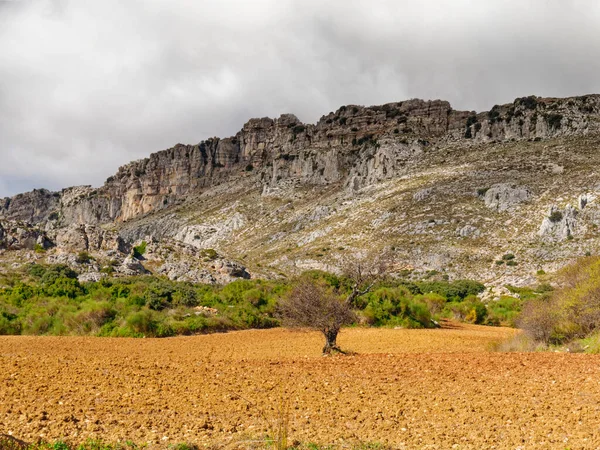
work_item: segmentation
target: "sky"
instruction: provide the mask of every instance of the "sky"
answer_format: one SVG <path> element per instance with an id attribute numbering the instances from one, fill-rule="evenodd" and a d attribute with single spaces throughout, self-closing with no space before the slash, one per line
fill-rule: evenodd
<path id="1" fill-rule="evenodd" d="M 56 190 L 73 185 L 90 184 L 98 187 L 123 164 L 180 143 L 195 144 L 211 136 L 228 137 L 238 132 L 249 118 L 294 113 L 304 122 L 315 123 L 321 116 L 347 104 L 375 105 L 413 98 L 449 100 L 454 109 L 482 111 L 525 95 L 565 97 L 600 92 L 600 2 L 557 0 L 507 0 L 492 2 L 477 0 L 251 0 L 0 0 L 0 197 L 43 187 Z"/>

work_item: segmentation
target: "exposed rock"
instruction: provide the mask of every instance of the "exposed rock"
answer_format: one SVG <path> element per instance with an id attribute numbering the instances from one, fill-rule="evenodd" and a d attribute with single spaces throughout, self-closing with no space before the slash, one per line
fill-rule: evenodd
<path id="1" fill-rule="evenodd" d="M 229 238 L 232 233 L 245 225 L 246 221 L 245 217 L 239 213 L 234 213 L 231 217 L 219 222 L 215 222 L 211 224 L 193 225 L 187 226 L 183 228 L 176 234 L 175 238 L 186 244 L 199 248 L 218 248 L 220 242 Z"/>
<path id="2" fill-rule="evenodd" d="M 88 282 L 97 282 L 101 280 L 106 277 L 107 277 L 107 274 L 99 272 L 87 272 L 89 273 L 84 273 L 79 275 L 77 280 L 81 283 Z"/>
<path id="3" fill-rule="evenodd" d="M 107 251 L 111 250 L 124 253 L 128 251 L 128 247 L 117 233 L 101 229 L 100 227 L 92 225 L 70 225 L 70 226 L 56 230 L 56 244 L 62 249 L 69 251 L 94 251 L 103 250 Z"/>
<path id="4" fill-rule="evenodd" d="M 45 221 L 57 216 L 60 202 L 60 194 L 49 191 L 45 189 L 35 189 L 33 191 L 17 195 L 11 198 L 0 199 L 0 218 L 3 218 L 15 221 L 22 221 L 32 223 L 37 223 Z"/>
<path id="5" fill-rule="evenodd" d="M 182 261 L 175 262 L 167 262 L 157 269 L 157 273 L 166 276 L 171 280 L 183 281 L 196 283 L 213 284 L 217 282 L 217 280 L 208 270 L 197 267 L 193 267 L 190 263 Z"/>
<path id="6" fill-rule="evenodd" d="M 413 200 L 420 202 L 424 201 L 426 199 L 431 196 L 433 192 L 433 188 L 426 188 L 418 191 L 413 194 Z"/>
<path id="7" fill-rule="evenodd" d="M 223 259 L 217 259 L 214 264 L 214 268 L 217 272 L 226 277 L 233 278 L 243 278 L 247 279 L 250 278 L 250 274 L 247 272 L 245 267 L 235 262 Z"/>
<path id="8" fill-rule="evenodd" d="M 548 215 L 543 220 L 538 233 L 542 238 L 549 240 L 564 240 L 574 235 L 577 227 L 577 222 L 578 210 L 568 204 L 565 209 L 561 211 L 557 206 L 552 206 L 548 212 Z"/>
<path id="9" fill-rule="evenodd" d="M 36 248 L 44 249 L 50 247 L 52 243 L 44 231 L 35 226 L 25 222 L 17 221 L 6 221 L 0 224 L 0 249 L 5 248 L 11 250 L 29 249 L 32 250 Z"/>
<path id="10" fill-rule="evenodd" d="M 318 205 L 312 212 L 312 213 L 307 216 L 307 219 L 312 222 L 317 222 L 323 219 L 328 217 L 331 213 L 331 209 L 327 206 Z"/>
<path id="11" fill-rule="evenodd" d="M 58 246 L 66 250 L 77 251 L 88 251 L 88 239 L 84 225 L 72 225 L 62 229 L 56 234 L 56 242 Z"/>
<path id="12" fill-rule="evenodd" d="M 452 110 L 448 102 L 413 100 L 368 107 L 349 105 L 322 117 L 317 124 L 303 124 L 293 115 L 283 115 L 275 120 L 267 118 L 249 120 L 235 136 L 223 139 L 212 138 L 195 145 L 178 145 L 123 166 L 99 190 L 85 186 L 66 189 L 58 193 L 38 190 L 0 201 L 0 217 L 30 221 L 35 223 L 58 219 L 63 226 L 78 223 L 94 224 L 126 221 L 144 214 L 170 207 L 193 192 L 240 178 L 242 173 L 255 178 L 265 191 L 274 189 L 278 184 L 294 180 L 307 184 L 325 185 L 342 181 L 352 190 L 358 190 L 371 184 L 407 173 L 432 145 L 431 139 L 439 141 L 459 139 L 466 142 L 496 140 L 544 138 L 556 136 L 582 135 L 598 129 L 598 122 L 588 118 L 600 114 L 600 96 L 595 95 L 565 99 L 521 98 L 510 104 L 494 107 L 490 112 L 476 113 Z"/>
<path id="13" fill-rule="evenodd" d="M 587 194 L 581 194 L 578 199 L 578 206 L 580 210 L 583 210 L 588 204 L 592 202 L 596 199 L 596 195 L 589 193 L 585 193 Z"/>
<path id="14" fill-rule="evenodd" d="M 477 237 L 481 234 L 479 229 L 471 225 L 465 225 L 464 227 L 460 228 L 457 230 L 457 234 L 461 237 Z"/>
<path id="15" fill-rule="evenodd" d="M 485 193 L 484 197 L 485 205 L 489 208 L 498 211 L 504 211 L 512 209 L 521 203 L 530 200 L 531 196 L 530 190 L 526 187 L 502 183 L 491 186 Z"/>
<path id="16" fill-rule="evenodd" d="M 147 271 L 144 267 L 139 260 L 130 255 L 126 258 L 119 267 L 116 268 L 117 272 L 126 275 L 138 275 L 147 273 Z"/>
<path id="17" fill-rule="evenodd" d="M 588 251 L 600 253 L 600 212 L 592 194 L 585 194 L 576 202 L 580 210 L 562 210 L 563 219 L 538 226 L 536 212 L 575 199 L 583 192 L 594 192 L 598 176 L 581 161 L 597 166 L 596 150 L 600 144 L 600 95 L 564 99 L 522 98 L 481 113 L 453 110 L 448 102 L 413 100 L 368 107 L 349 105 L 324 115 L 316 124 L 304 124 L 293 115 L 249 120 L 234 137 L 209 139 L 196 145 L 178 145 L 122 167 L 98 189 L 87 186 L 70 187 L 56 194 L 42 189 L 0 201 L 0 248 L 18 249 L 18 257 L 70 261 L 77 252 L 87 251 L 103 264 L 112 259 L 117 266 L 130 252 L 132 243 L 153 235 L 158 242 L 149 242 L 145 265 L 149 268 L 158 267 L 171 278 L 219 281 L 243 270 L 219 265 L 224 256 L 202 256 L 201 250 L 215 249 L 229 257 L 242 259 L 254 270 L 259 267 L 268 275 L 299 272 L 304 260 L 311 267 L 332 268 L 339 254 L 350 249 L 380 251 L 382 247 L 395 248 L 401 263 L 419 270 L 447 270 L 447 276 L 508 280 L 518 269 L 490 266 L 489 261 L 514 239 L 530 239 L 538 230 L 543 239 L 527 243 L 528 252 L 519 263 L 519 282 L 524 282 L 537 266 L 554 267 Z M 567 246 L 544 246 L 544 241 L 567 239 L 577 230 L 586 241 L 577 240 Z M 491 184 L 490 190 L 480 195 L 489 209 L 504 212 L 502 217 L 482 209 L 482 203 L 472 195 L 475 190 Z M 144 267 L 129 258 L 120 273 L 139 273 Z M 480 237 L 481 245 L 476 248 L 468 238 Z M 82 269 L 88 272 L 97 271 L 93 262 Z"/>
<path id="18" fill-rule="evenodd" d="M 222 259 L 211 261 L 210 270 L 200 267 L 197 262 L 183 261 L 166 262 L 157 269 L 157 273 L 165 275 L 172 280 L 211 284 L 216 283 L 227 283 L 240 278 L 250 278 L 250 276 L 243 266 L 234 262 Z"/>

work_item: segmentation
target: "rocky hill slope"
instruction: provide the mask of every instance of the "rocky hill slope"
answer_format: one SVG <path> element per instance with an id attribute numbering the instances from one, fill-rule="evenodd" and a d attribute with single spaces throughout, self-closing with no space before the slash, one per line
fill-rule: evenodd
<path id="1" fill-rule="evenodd" d="M 599 252 L 600 202 L 596 201 L 600 186 L 596 168 L 600 160 L 600 95 L 562 99 L 526 97 L 481 113 L 453 110 L 448 102 L 414 100 L 369 107 L 348 105 L 322 117 L 317 124 L 303 124 L 294 115 L 249 120 L 233 138 L 213 138 L 196 145 L 178 145 L 122 167 L 99 188 L 73 187 L 57 192 L 39 190 L 0 200 L 0 259 L 11 265 L 30 260 L 62 261 L 81 265 L 83 251 L 93 258 L 82 264 L 91 279 L 113 269 L 126 273 L 148 270 L 181 279 L 220 282 L 251 273 L 256 276 L 286 276 L 310 268 L 337 270 L 341 256 L 359 251 L 392 252 L 396 271 L 408 277 L 438 274 L 452 278 L 475 278 L 491 284 L 532 284 L 540 273 L 553 271 L 575 257 Z M 147 252 L 133 259 L 129 254 L 144 241 Z"/>

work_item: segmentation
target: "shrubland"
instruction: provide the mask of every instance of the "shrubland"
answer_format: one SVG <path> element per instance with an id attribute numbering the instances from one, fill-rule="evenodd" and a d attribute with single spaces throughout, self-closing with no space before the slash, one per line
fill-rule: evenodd
<path id="1" fill-rule="evenodd" d="M 563 269 L 558 275 L 557 280 L 558 288 L 553 291 L 546 290 L 542 295 L 529 299 L 524 303 L 522 312 L 517 321 L 518 326 L 523 329 L 526 341 L 519 344 L 529 349 L 536 348 L 541 349 L 563 347 L 570 351 L 585 351 L 595 353 L 600 352 L 600 257 L 586 257 Z"/>
<path id="2" fill-rule="evenodd" d="M 173 281 L 158 276 L 147 276 L 112 278 L 108 277 L 96 282 L 79 283 L 77 273 L 65 265 L 48 265 L 30 264 L 0 277 L 0 335 L 86 335 L 124 337 L 164 337 L 254 328 L 266 328 L 280 326 L 276 307 L 291 291 L 297 280 L 240 280 L 224 285 L 207 285 Z M 521 306 L 519 298 L 507 297 L 486 305 L 476 296 L 485 289 L 482 284 L 472 280 L 444 281 L 407 281 L 386 279 L 377 283 L 369 293 L 358 298 L 355 303 L 356 315 L 355 325 L 413 328 L 436 327 L 438 321 L 445 318 L 480 324 L 510 325 Z M 351 292 L 352 284 L 348 278 L 318 271 L 309 271 L 302 276 L 311 277 L 329 287 L 338 295 L 343 296 Z"/>

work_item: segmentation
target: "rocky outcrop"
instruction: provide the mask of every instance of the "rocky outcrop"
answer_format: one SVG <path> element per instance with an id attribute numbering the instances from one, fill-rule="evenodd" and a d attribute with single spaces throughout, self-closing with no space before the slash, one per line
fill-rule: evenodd
<path id="1" fill-rule="evenodd" d="M 0 201 L 0 218 L 40 223 L 56 221 L 59 226 L 75 224 L 98 224 L 127 221 L 145 214 L 169 207 L 204 189 L 233 180 L 250 177 L 262 186 L 266 195 L 276 192 L 279 184 L 300 183 L 311 185 L 325 185 L 342 182 L 351 190 L 357 190 L 377 182 L 409 173 L 411 167 L 423 158 L 429 148 L 442 142 L 478 142 L 518 139 L 537 139 L 573 134 L 582 135 L 598 129 L 598 121 L 589 118 L 600 115 L 600 96 L 592 95 L 566 99 L 520 98 L 510 104 L 493 107 L 489 112 L 479 113 L 453 110 L 448 102 L 413 100 L 368 107 L 349 105 L 323 116 L 316 124 L 303 124 L 291 113 L 275 118 L 250 119 L 235 136 L 223 139 L 212 138 L 195 145 L 178 145 L 122 167 L 99 189 L 86 186 L 65 189 L 57 194 L 41 189 Z"/>
<path id="2" fill-rule="evenodd" d="M 175 237 L 179 241 L 194 247 L 201 249 L 218 248 L 221 241 L 228 239 L 233 232 L 243 227 L 247 222 L 245 217 L 239 213 L 234 213 L 222 221 L 206 224 L 185 226 L 179 230 Z"/>
<path id="3" fill-rule="evenodd" d="M 11 198 L 0 199 L 0 219 L 4 219 L 34 223 L 38 223 L 57 218 L 60 204 L 60 193 L 55 192 L 51 192 L 45 189 L 35 189 L 33 191 L 17 195 Z"/>
<path id="4" fill-rule="evenodd" d="M 121 265 L 117 268 L 117 272 L 121 274 L 131 276 L 144 274 L 148 272 L 139 260 L 130 255 L 123 260 Z"/>
<path id="5" fill-rule="evenodd" d="M 466 123 L 464 134 L 464 138 L 479 141 L 515 139 L 542 139 L 555 136 L 582 134 L 599 130 L 596 120 L 590 120 L 590 116 L 597 116 L 600 112 L 600 95 L 588 95 L 586 96 L 562 99 L 552 98 L 541 98 L 533 96 L 516 99 L 512 104 L 497 105 L 487 112 L 470 115 Z"/>
<path id="6" fill-rule="evenodd" d="M 129 251 L 129 248 L 118 234 L 113 231 L 104 230 L 98 226 L 90 225 L 72 225 L 62 228 L 56 231 L 56 235 L 55 242 L 62 250 L 75 252 L 78 251 L 115 251 L 125 253 Z"/>
<path id="7" fill-rule="evenodd" d="M 46 232 L 37 227 L 24 222 L 16 221 L 6 221 L 0 224 L 0 249 L 17 250 L 25 249 L 34 250 L 42 250 L 53 245 Z"/>
<path id="8" fill-rule="evenodd" d="M 304 124 L 294 115 L 249 120 L 236 135 L 226 139 L 212 138 L 195 145 L 178 145 L 122 167 L 99 188 L 77 186 L 54 193 L 42 189 L 0 201 L 0 249 L 37 249 L 26 257 L 75 265 L 91 280 L 103 272 L 121 274 L 160 273 L 173 279 L 201 282 L 223 282 L 249 275 L 245 268 L 220 254 L 241 259 L 260 275 L 286 276 L 301 269 L 335 267 L 340 252 L 380 249 L 384 245 L 394 249 L 405 264 L 423 272 L 450 270 L 457 276 L 508 280 L 526 270 L 556 268 L 573 256 L 596 252 L 583 238 L 595 240 L 600 222 L 600 207 L 593 201 L 599 190 L 596 173 L 588 169 L 599 145 L 600 97 L 596 95 L 564 99 L 522 98 L 482 113 L 453 110 L 448 102 L 413 100 L 368 107 L 349 105 L 321 117 L 316 124 Z M 515 238 L 527 235 L 529 254 L 513 264 L 496 264 L 494 259 Z M 149 245 L 142 259 L 129 258 L 134 243 L 144 240 Z M 77 261 L 79 252 L 89 252 L 93 260 L 84 264 Z M 562 204 L 578 204 L 576 208 L 546 210 L 554 203 Z M 570 240 L 561 246 L 546 243 Z"/>
<path id="9" fill-rule="evenodd" d="M 211 270 L 200 267 L 192 261 L 185 261 L 167 262 L 157 269 L 157 273 L 167 276 L 169 279 L 188 282 L 210 284 L 231 282 L 241 278 L 246 279 L 251 277 L 243 266 L 235 262 L 222 259 L 218 259 L 211 263 Z"/>
<path id="10" fill-rule="evenodd" d="M 547 216 L 543 220 L 538 233 L 540 237 L 547 240 L 558 241 L 571 238 L 575 234 L 577 226 L 577 217 L 579 213 L 577 209 L 570 205 L 567 205 L 564 211 L 553 205 L 548 212 Z"/>
<path id="11" fill-rule="evenodd" d="M 486 207 L 498 211 L 506 211 L 512 209 L 521 203 L 531 200 L 531 193 L 528 187 L 506 184 L 502 183 L 491 186 L 483 195 Z"/>

